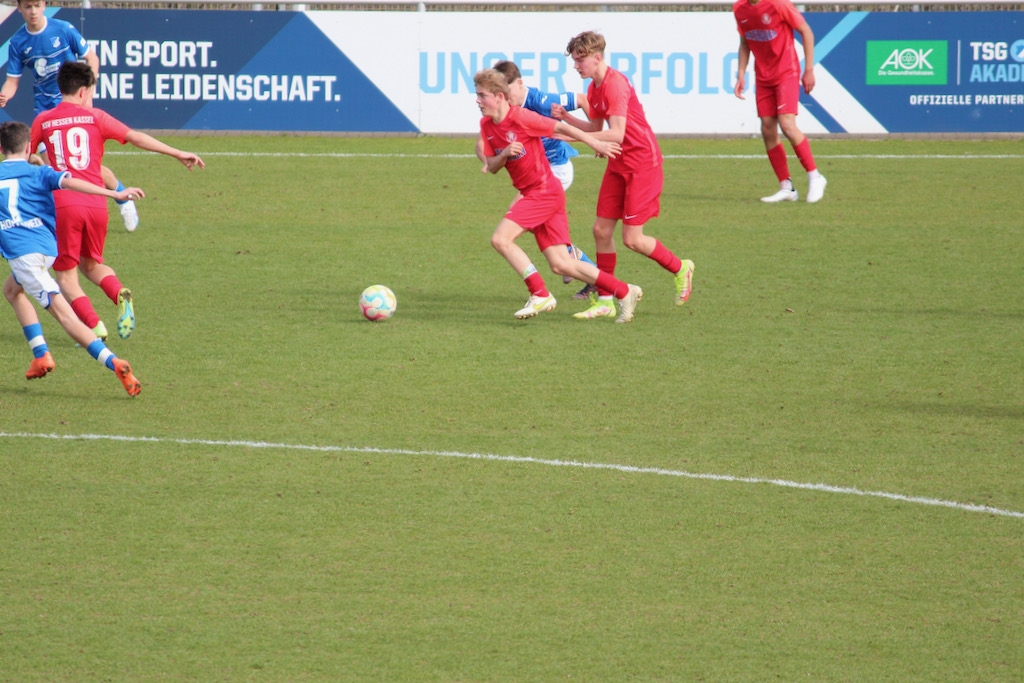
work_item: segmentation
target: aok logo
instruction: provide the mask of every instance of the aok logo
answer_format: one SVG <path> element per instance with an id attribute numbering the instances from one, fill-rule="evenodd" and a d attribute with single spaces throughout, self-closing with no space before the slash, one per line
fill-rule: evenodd
<path id="1" fill-rule="evenodd" d="M 866 83 L 872 85 L 920 85 L 924 84 L 943 85 L 947 83 L 948 49 L 946 41 L 866 41 Z"/>

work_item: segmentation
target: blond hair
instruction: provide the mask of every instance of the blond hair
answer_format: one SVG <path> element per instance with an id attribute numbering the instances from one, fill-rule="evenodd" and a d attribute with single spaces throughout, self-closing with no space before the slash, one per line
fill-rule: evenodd
<path id="1" fill-rule="evenodd" d="M 486 92 L 494 94 L 503 94 L 507 100 L 510 96 L 509 85 L 505 75 L 492 68 L 490 69 L 484 69 L 476 73 L 474 77 L 474 83 L 477 89 Z"/>

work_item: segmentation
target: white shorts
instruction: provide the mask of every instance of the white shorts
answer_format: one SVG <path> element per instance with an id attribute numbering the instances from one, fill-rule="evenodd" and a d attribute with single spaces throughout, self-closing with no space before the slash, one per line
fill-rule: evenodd
<path id="1" fill-rule="evenodd" d="M 552 165 L 551 168 L 555 176 L 561 183 L 563 187 L 563 190 L 568 190 L 573 182 L 574 176 L 574 170 L 572 162 L 570 161 L 563 164 L 556 165 Z"/>
<path id="2" fill-rule="evenodd" d="M 31 253 L 9 260 L 10 265 L 14 279 L 30 297 L 34 299 L 45 309 L 49 307 L 52 296 L 60 295 L 60 288 L 52 276 L 49 269 L 55 261 L 55 257 L 45 255 L 37 253 Z"/>

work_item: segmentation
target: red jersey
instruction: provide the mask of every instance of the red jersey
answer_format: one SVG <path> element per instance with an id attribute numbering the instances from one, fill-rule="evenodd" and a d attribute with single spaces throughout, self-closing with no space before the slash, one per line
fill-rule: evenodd
<path id="1" fill-rule="evenodd" d="M 541 138 L 554 136 L 555 120 L 517 106 L 512 106 L 506 116 L 500 123 L 496 123 L 489 117 L 483 117 L 480 122 L 481 136 L 484 143 L 484 155 L 489 156 L 496 156 L 511 142 L 520 141 L 524 146 L 523 153 L 507 160 L 505 167 L 511 177 L 513 185 L 525 196 L 529 193 L 538 191 L 547 192 L 553 184 L 561 188 L 561 183 L 553 176 Z"/>
<path id="2" fill-rule="evenodd" d="M 775 85 L 787 77 L 800 76 L 800 63 L 794 41 L 794 30 L 805 23 L 803 16 L 789 0 L 761 0 L 754 5 L 747 0 L 738 0 L 732 7 L 738 31 L 745 39 L 755 60 L 756 84 Z"/>
<path id="3" fill-rule="evenodd" d="M 124 145 L 130 128 L 102 110 L 62 102 L 54 108 L 39 114 L 33 122 L 31 129 L 31 149 L 35 150 L 41 142 L 45 144 L 49 163 L 57 171 L 69 171 L 73 177 L 81 179 L 103 187 L 101 171 L 105 140 L 115 140 Z M 54 192 L 54 206 L 82 205 L 106 208 L 106 197 L 81 193 L 68 190 L 58 190 Z"/>
<path id="4" fill-rule="evenodd" d="M 612 116 L 622 116 L 626 118 L 624 137 L 621 143 L 622 150 L 621 154 L 608 162 L 607 170 L 618 172 L 632 172 L 657 167 L 662 164 L 663 158 L 653 130 L 646 119 L 645 114 L 634 89 L 628 79 L 621 73 L 609 66 L 600 87 L 592 81 L 587 92 L 591 120 L 606 120 Z"/>

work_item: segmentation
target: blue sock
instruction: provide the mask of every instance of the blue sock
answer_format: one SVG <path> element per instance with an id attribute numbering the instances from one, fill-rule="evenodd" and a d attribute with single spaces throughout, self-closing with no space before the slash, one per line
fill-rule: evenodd
<path id="1" fill-rule="evenodd" d="M 125 189 L 125 186 L 118 180 L 116 189 L 114 190 L 119 192 Z M 117 204 L 126 204 L 128 200 L 123 201 L 119 200 L 115 200 Z"/>
<path id="2" fill-rule="evenodd" d="M 110 370 L 114 370 L 114 364 L 113 362 L 116 357 L 108 348 L 102 340 L 96 339 L 87 346 L 87 351 L 93 358 L 101 362 Z"/>
<path id="3" fill-rule="evenodd" d="M 41 324 L 35 323 L 23 327 L 23 332 L 29 344 L 35 358 L 42 358 L 48 351 L 48 347 L 43 336 Z"/>

